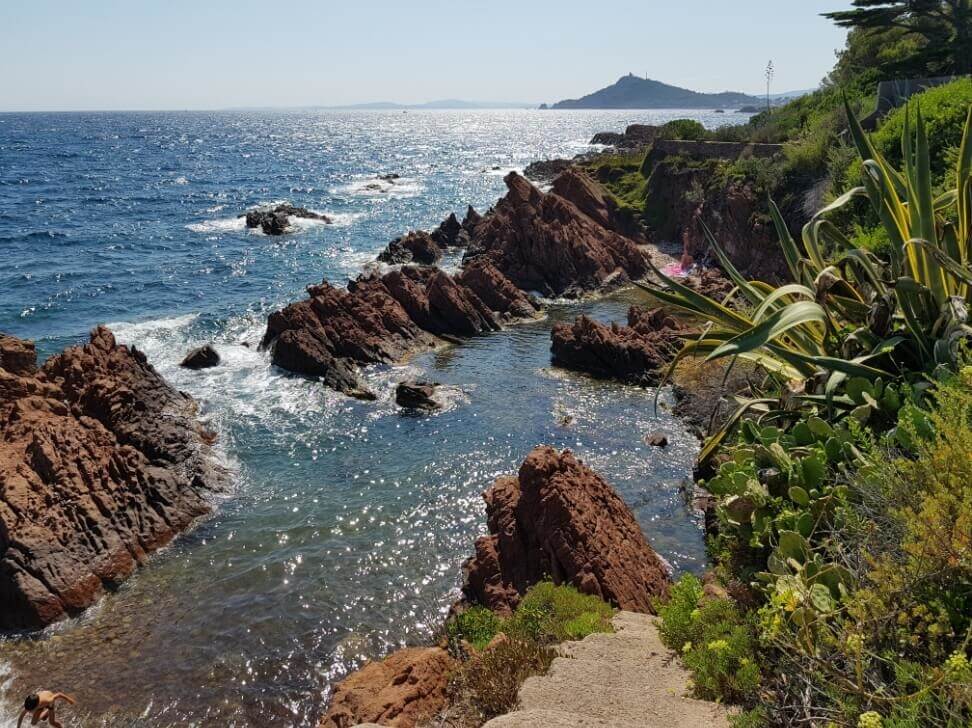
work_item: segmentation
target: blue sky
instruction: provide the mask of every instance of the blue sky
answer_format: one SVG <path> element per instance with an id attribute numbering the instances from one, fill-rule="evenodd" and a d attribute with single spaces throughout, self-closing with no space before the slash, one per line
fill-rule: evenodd
<path id="1" fill-rule="evenodd" d="M 410 103 L 443 98 L 540 102 L 584 95 L 630 72 L 702 91 L 740 90 L 759 94 L 763 89 L 763 69 L 770 58 L 776 67 L 774 91 L 814 87 L 832 66 L 845 35 L 818 13 L 847 6 L 850 0 L 644 0 L 637 2 L 558 0 L 437 1 L 433 0 L 290 0 L 286 2 L 227 0 L 1 0 L 0 5 L 0 110 L 121 109 L 208 109 L 241 106 L 332 105 L 379 100 Z"/>

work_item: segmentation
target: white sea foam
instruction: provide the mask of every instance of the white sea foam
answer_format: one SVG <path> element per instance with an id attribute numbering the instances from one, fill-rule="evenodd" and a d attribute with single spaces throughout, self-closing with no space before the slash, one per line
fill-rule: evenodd
<path id="1" fill-rule="evenodd" d="M 237 217 L 219 218 L 186 225 L 186 228 L 194 232 L 207 234 L 211 233 L 234 232 L 242 231 L 246 229 L 245 218 Z"/>
<path id="2" fill-rule="evenodd" d="M 392 180 L 386 180 L 373 176 L 366 177 L 359 177 L 345 185 L 339 186 L 331 190 L 332 194 L 360 197 L 378 198 L 382 197 L 397 198 L 415 197 L 422 193 L 426 187 L 416 178 L 403 177 Z"/>

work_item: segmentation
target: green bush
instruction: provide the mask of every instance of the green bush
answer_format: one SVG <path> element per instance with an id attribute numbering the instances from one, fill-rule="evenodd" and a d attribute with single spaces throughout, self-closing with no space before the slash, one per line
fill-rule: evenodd
<path id="1" fill-rule="evenodd" d="M 596 597 L 582 594 L 572 587 L 545 581 L 533 586 L 522 599 L 514 615 L 501 628 L 510 636 L 546 643 L 580 639 L 595 632 L 613 632 L 610 620 L 615 612 L 611 606 Z"/>
<path id="2" fill-rule="evenodd" d="M 702 698 L 727 700 L 732 702 L 751 703 L 756 697 L 761 678 L 755 655 L 754 631 L 750 620 L 728 599 L 702 599 L 702 585 L 696 577 L 687 574 L 673 585 L 667 602 L 659 605 L 661 639 L 666 646 L 680 653 L 684 665 L 692 674 L 696 693 Z"/>
<path id="3" fill-rule="evenodd" d="M 668 122 L 663 125 L 663 130 L 662 137 L 666 139 L 683 140 L 690 140 L 697 141 L 706 139 L 708 134 L 705 128 L 700 122 L 690 119 L 677 119 Z"/>
<path id="4" fill-rule="evenodd" d="M 919 106 L 927 128 L 929 148 L 931 152 L 931 169 L 936 180 L 942 180 L 947 170 L 950 151 L 961 144 L 963 130 L 972 100 L 972 79 L 964 78 L 948 84 L 930 89 L 913 97 L 908 104 L 913 116 L 915 106 Z M 901 107 L 890 113 L 871 137 L 872 142 L 878 151 L 896 167 L 902 164 L 901 139 L 905 124 L 906 107 Z"/>
<path id="5" fill-rule="evenodd" d="M 447 625 L 447 632 L 451 641 L 465 640 L 477 650 L 482 650 L 502 629 L 502 619 L 490 609 L 477 605 L 459 612 Z"/>

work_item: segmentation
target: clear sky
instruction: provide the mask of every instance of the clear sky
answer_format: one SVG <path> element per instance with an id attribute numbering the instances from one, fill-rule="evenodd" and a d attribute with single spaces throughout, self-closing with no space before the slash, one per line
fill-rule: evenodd
<path id="1" fill-rule="evenodd" d="M 630 72 L 701 91 L 736 90 L 760 94 L 767 60 L 772 59 L 776 69 L 773 91 L 813 88 L 833 65 L 835 50 L 843 45 L 844 34 L 818 13 L 848 6 L 850 0 L 643 0 L 634 3 L 609 0 L 343 0 L 0 0 L 0 110 L 131 109 L 209 109 L 239 106 L 334 105 L 381 100 L 409 103 L 448 98 L 500 101 L 550 102 L 591 92 Z"/>

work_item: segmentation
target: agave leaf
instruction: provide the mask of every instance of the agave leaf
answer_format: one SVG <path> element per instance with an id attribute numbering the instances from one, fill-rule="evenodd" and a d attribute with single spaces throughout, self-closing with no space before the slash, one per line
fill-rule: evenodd
<path id="1" fill-rule="evenodd" d="M 844 193 L 827 205 L 819 210 L 814 214 L 812 219 L 814 220 L 843 207 L 854 199 L 867 196 L 867 192 L 864 187 L 858 186 Z"/>
<path id="2" fill-rule="evenodd" d="M 773 342 L 777 344 L 786 332 L 796 327 L 803 327 L 814 333 L 815 324 L 827 324 L 827 314 L 819 304 L 811 301 L 801 301 L 789 305 L 775 312 L 758 324 L 743 332 L 718 348 L 707 357 L 711 360 L 739 353 L 752 351 Z"/>
<path id="3" fill-rule="evenodd" d="M 785 259 L 793 280 L 806 282 L 802 274 L 802 268 L 801 264 L 802 256 L 777 206 L 773 200 L 769 198 L 768 202 L 772 219 L 778 235 Z"/>

